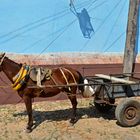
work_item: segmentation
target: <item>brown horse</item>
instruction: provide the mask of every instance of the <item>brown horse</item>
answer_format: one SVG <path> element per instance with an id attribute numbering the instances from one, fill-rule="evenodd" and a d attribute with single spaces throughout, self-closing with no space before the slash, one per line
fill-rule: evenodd
<path id="1" fill-rule="evenodd" d="M 84 97 L 85 96 L 87 95 L 83 95 L 84 91 L 84 87 L 82 86 L 77 86 L 63 87 L 59 86 L 61 87 L 47 87 L 47 85 L 58 85 L 56 84 L 62 85 L 66 85 L 71 84 L 76 82 L 76 84 L 80 84 L 84 83 L 84 80 L 81 74 L 77 71 L 71 68 L 62 68 L 61 66 L 61 69 L 59 68 L 52 69 L 52 74 L 50 79 L 48 80 L 44 80 L 41 84 L 45 87 L 39 88 L 35 87 L 36 86 L 36 82 L 34 82 L 29 76 L 28 80 L 25 85 L 21 88 L 17 90 L 17 91 L 19 95 L 24 101 L 26 106 L 28 117 L 28 124 L 27 122 L 26 132 L 31 132 L 32 130 L 33 123 L 32 108 L 32 98 L 39 97 L 51 97 L 56 95 L 60 93 L 60 92 L 64 92 L 67 93 L 69 99 L 70 99 L 72 106 L 73 111 L 70 123 L 74 124 L 76 121 L 76 112 L 77 104 L 76 93 L 77 89 L 79 89 Z M 3 54 L 0 54 L 0 71 L 3 71 L 11 82 L 14 83 L 13 78 L 20 70 L 22 66 L 22 64 L 19 64 L 13 61 L 7 57 L 6 58 L 5 53 L 1 53 Z M 34 87 L 32 87 L 29 88 L 30 85 L 34 85 Z"/>

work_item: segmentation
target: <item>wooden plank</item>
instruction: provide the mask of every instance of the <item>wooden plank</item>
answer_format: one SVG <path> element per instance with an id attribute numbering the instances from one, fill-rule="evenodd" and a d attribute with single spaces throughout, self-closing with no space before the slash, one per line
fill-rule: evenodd
<path id="1" fill-rule="evenodd" d="M 135 60 L 136 54 L 137 53 L 135 48 L 137 40 L 137 36 L 138 24 L 137 26 L 138 21 L 138 17 L 139 5 L 140 1 L 138 0 L 130 0 L 129 7 L 128 21 L 127 24 L 127 33 L 125 45 L 124 57 L 123 64 L 123 73 L 130 73 L 132 76 L 132 72 L 134 71 Z"/>
<path id="2" fill-rule="evenodd" d="M 137 82 L 132 81 L 119 78 L 114 77 L 112 76 L 101 74 L 95 74 L 95 76 L 105 79 L 106 79 L 117 82 L 128 84 L 133 84 Z"/>

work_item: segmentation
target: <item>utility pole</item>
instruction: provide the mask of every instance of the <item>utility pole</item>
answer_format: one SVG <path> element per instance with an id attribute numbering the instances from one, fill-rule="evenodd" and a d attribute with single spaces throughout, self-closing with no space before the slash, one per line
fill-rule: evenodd
<path id="1" fill-rule="evenodd" d="M 138 16 L 139 8 L 140 0 L 130 0 L 129 5 L 129 12 L 128 16 L 127 29 L 127 33 L 125 47 L 124 53 L 123 66 L 123 73 L 132 73 L 134 69 L 135 58 L 136 56 L 135 48 L 137 36 L 137 30 Z"/>

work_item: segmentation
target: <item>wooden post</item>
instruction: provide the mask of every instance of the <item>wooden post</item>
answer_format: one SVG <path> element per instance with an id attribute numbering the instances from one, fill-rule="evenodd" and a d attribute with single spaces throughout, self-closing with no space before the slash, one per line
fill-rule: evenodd
<path id="1" fill-rule="evenodd" d="M 130 0 L 129 5 L 129 12 L 128 16 L 127 29 L 127 33 L 125 47 L 124 55 L 123 66 L 123 73 L 132 73 L 134 69 L 134 66 L 136 54 L 135 49 L 136 42 L 137 36 L 136 38 L 137 31 L 138 15 L 140 0 Z"/>

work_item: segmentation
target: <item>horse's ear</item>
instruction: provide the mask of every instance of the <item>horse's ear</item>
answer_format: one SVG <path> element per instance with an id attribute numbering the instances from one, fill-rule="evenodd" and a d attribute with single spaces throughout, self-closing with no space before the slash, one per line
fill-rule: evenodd
<path id="1" fill-rule="evenodd" d="M 5 55 L 6 53 L 0 53 L 0 57 L 6 56 Z"/>

